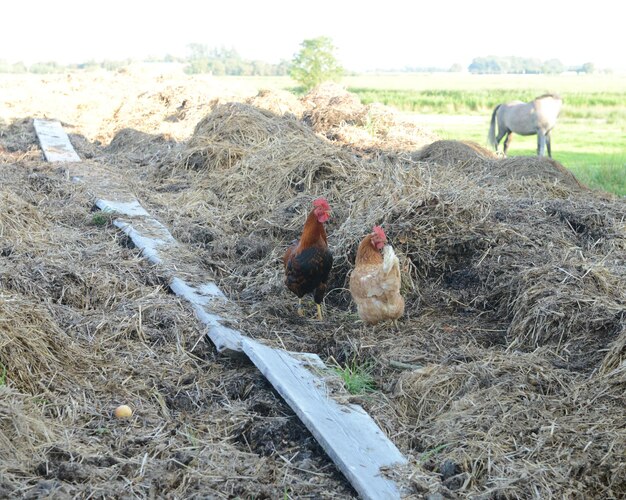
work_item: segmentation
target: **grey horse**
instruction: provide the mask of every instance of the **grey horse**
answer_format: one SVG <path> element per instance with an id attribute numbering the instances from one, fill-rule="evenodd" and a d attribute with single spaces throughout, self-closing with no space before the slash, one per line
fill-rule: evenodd
<path id="1" fill-rule="evenodd" d="M 504 143 L 505 156 L 512 138 L 512 134 L 529 135 L 537 134 L 537 156 L 544 156 L 544 150 L 547 145 L 548 157 L 551 157 L 551 146 L 550 133 L 555 125 L 562 106 L 562 99 L 557 94 L 544 94 L 527 103 L 514 101 L 497 105 L 492 114 L 488 138 L 490 143 L 497 151 L 499 143 L 505 135 L 507 136 Z M 496 138 L 495 129 L 496 117 L 498 125 L 498 134 Z"/>

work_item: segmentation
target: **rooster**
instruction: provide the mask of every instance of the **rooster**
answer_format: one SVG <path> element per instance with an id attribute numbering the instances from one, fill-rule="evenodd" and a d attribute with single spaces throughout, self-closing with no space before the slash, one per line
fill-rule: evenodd
<path id="1" fill-rule="evenodd" d="M 323 224 L 330 218 L 330 206 L 325 198 L 319 198 L 313 201 L 313 208 L 306 220 L 300 239 L 293 242 L 284 255 L 283 260 L 285 271 L 285 283 L 288 289 L 298 296 L 299 300 L 298 309 L 298 314 L 303 317 L 302 298 L 305 294 L 313 292 L 313 296 L 317 307 L 318 320 L 322 320 L 321 304 L 326 290 L 328 278 L 333 262 L 333 258 L 328 248 L 326 231 Z"/>
<path id="2" fill-rule="evenodd" d="M 404 312 L 405 302 L 400 293 L 401 278 L 398 259 L 391 245 L 386 245 L 387 238 L 381 226 L 373 226 L 373 232 L 364 237 L 357 250 L 355 265 L 350 277 L 349 288 L 353 299 L 357 306 L 359 316 L 365 323 L 373 325 L 385 320 L 391 319 L 395 322 Z"/>

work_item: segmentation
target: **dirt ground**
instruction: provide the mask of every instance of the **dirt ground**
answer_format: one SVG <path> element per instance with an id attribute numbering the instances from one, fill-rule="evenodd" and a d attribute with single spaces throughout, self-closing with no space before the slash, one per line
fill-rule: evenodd
<path id="1" fill-rule="evenodd" d="M 42 76 L 0 76 L 0 498 L 352 498 L 356 494 L 290 409 L 249 362 L 217 355 L 189 308 L 168 291 L 165 271 L 147 264 L 107 217 L 99 217 L 85 188 L 69 179 L 64 166 L 44 163 L 31 122 L 34 117 L 60 119 L 80 157 L 95 169 L 106 167 L 123 176 L 133 194 L 202 262 L 203 268 L 242 312 L 236 327 L 245 334 L 277 347 L 316 353 L 330 366 L 366 367 L 375 379 L 373 392 L 337 396 L 363 406 L 409 460 L 407 468 L 385 472 L 403 484 L 406 498 L 624 498 L 626 490 L 626 202 L 609 194 L 589 191 L 555 161 L 533 158 L 499 158 L 476 145 L 445 141 L 382 105 L 363 106 L 356 97 L 333 86 L 320 88 L 300 99 L 286 92 L 228 86 L 210 79 L 132 69 L 121 72 Z M 367 326 L 360 322 L 346 287 L 358 243 L 374 224 L 383 224 L 401 260 L 406 313 L 399 323 Z M 299 234 L 313 197 L 326 195 L 334 211 L 327 230 L 335 261 L 321 323 L 310 302 L 310 317 L 297 317 L 295 299 L 282 284 L 281 253 Z M 111 415 L 120 403 L 135 409 L 132 418 L 120 421 Z"/>

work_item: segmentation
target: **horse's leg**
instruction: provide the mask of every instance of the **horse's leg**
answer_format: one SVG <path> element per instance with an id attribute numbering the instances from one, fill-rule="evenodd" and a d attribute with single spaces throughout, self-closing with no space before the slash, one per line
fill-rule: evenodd
<path id="1" fill-rule="evenodd" d="M 506 155 L 507 152 L 513 137 L 511 131 L 508 131 L 507 136 L 504 143 L 504 154 Z"/>
<path id="2" fill-rule="evenodd" d="M 498 135 L 497 135 L 495 143 L 495 149 L 497 153 L 498 147 L 504 136 L 508 134 L 510 135 L 510 131 L 507 129 L 503 127 L 499 127 Z M 506 151 L 507 145 L 505 141 L 504 148 L 504 152 L 506 155 Z"/>
<path id="3" fill-rule="evenodd" d="M 549 157 L 552 158 L 551 153 L 551 139 L 550 132 L 549 132 L 547 133 L 546 134 L 546 146 L 548 154 Z"/>
<path id="4" fill-rule="evenodd" d="M 544 156 L 544 153 L 546 141 L 546 137 L 543 131 L 538 131 L 537 134 L 537 144 L 538 142 L 537 151 L 537 155 L 540 156 Z"/>

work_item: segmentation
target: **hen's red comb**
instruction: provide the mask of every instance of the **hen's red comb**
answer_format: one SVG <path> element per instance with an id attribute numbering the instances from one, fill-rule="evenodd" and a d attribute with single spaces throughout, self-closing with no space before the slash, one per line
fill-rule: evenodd
<path id="1" fill-rule="evenodd" d="M 373 227 L 373 231 L 382 241 L 386 241 L 386 235 L 382 227 L 380 226 L 375 226 Z"/>

